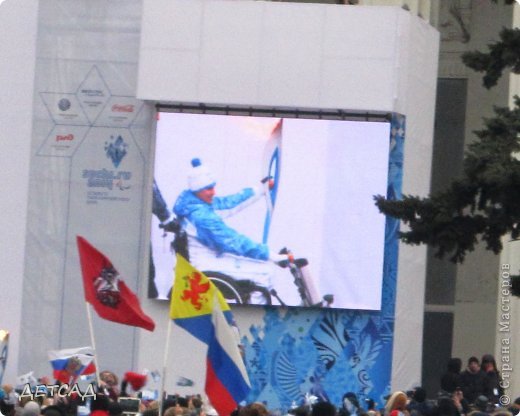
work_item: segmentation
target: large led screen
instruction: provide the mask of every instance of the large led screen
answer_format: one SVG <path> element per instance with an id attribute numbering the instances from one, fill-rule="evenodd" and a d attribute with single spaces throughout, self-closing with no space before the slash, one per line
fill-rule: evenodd
<path id="1" fill-rule="evenodd" d="M 352 309 L 380 310 L 381 302 L 385 232 L 385 217 L 375 208 L 373 195 L 387 193 L 390 138 L 390 123 L 375 122 L 190 114 L 161 112 L 157 121 L 154 179 L 154 195 L 151 234 L 150 297 L 167 298 L 173 282 L 175 259 L 171 244 L 176 237 L 175 247 L 197 268 L 215 282 L 230 303 L 328 307 Z M 161 225 L 169 224 L 166 231 Z"/>

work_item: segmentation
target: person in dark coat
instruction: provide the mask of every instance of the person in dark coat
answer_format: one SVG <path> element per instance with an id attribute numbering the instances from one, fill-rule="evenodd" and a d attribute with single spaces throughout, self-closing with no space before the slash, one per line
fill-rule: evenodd
<path id="1" fill-rule="evenodd" d="M 504 394 L 504 390 L 501 386 L 501 378 L 500 373 L 497 368 L 495 359 L 493 355 L 489 354 L 485 354 L 481 360 L 481 370 L 485 373 L 483 394 L 487 397 L 491 403 L 495 404 L 499 403 L 499 398 Z"/>
<path id="2" fill-rule="evenodd" d="M 461 373 L 462 362 L 460 358 L 450 358 L 447 365 L 447 372 L 442 375 L 441 380 L 441 389 L 446 392 L 452 394 L 461 386 L 461 378 L 460 371 Z"/>
<path id="3" fill-rule="evenodd" d="M 468 359 L 468 364 L 466 370 L 461 373 L 461 388 L 463 392 L 464 397 L 468 403 L 473 404 L 477 397 L 483 394 L 484 390 L 485 373 L 481 369 L 480 364 L 478 358 L 473 356 Z"/>
<path id="4" fill-rule="evenodd" d="M 412 398 L 411 399 L 407 406 L 411 416 L 433 416 L 435 406 L 431 402 L 427 400 L 427 393 L 425 389 L 421 387 L 416 387 L 413 392 Z"/>

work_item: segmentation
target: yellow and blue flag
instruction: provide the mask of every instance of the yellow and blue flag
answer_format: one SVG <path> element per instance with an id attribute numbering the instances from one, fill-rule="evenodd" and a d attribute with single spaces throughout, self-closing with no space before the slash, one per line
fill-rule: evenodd
<path id="1" fill-rule="evenodd" d="M 177 254 L 177 261 L 175 269 L 175 280 L 171 297 L 170 316 L 176 324 L 183 328 L 208 346 L 206 363 L 207 367 L 205 390 L 210 402 L 220 416 L 227 416 L 236 409 L 240 401 L 245 399 L 250 390 L 250 382 L 240 353 L 235 334 L 232 326 L 233 320 L 230 308 L 220 292 L 204 274 L 197 270 L 181 256 Z"/>

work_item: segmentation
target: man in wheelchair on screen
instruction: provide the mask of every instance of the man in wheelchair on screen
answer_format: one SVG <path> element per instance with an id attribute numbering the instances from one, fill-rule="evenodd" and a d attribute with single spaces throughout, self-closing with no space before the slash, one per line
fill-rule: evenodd
<path id="1" fill-rule="evenodd" d="M 235 255 L 253 260 L 247 262 L 251 267 L 255 264 L 267 266 L 265 262 L 269 260 L 276 263 L 288 260 L 288 255 L 273 253 L 266 244 L 257 243 L 228 226 L 223 219 L 235 214 L 256 201 L 265 194 L 267 186 L 260 186 L 256 189 L 246 188 L 235 194 L 222 197 L 215 196 L 215 187 L 216 183 L 211 172 L 198 158 L 191 160 L 192 168 L 188 178 L 188 188 L 181 193 L 174 204 L 173 211 L 188 234 L 190 260 L 197 268 L 202 260 L 206 269 L 213 267 L 211 263 L 212 258 L 221 260 L 218 267 L 225 267 L 226 259 L 236 263 Z M 263 284 L 268 287 L 271 283 L 261 279 Z M 267 185 L 271 187 L 275 184 L 270 180 Z M 212 253 L 205 253 L 208 248 Z"/>

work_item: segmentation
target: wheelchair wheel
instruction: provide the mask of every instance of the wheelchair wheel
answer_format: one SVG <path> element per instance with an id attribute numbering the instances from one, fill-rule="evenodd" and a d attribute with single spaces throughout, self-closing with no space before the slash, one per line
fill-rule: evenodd
<path id="1" fill-rule="evenodd" d="M 246 304 L 263 305 L 271 305 L 272 301 L 270 292 L 265 288 L 257 285 L 252 282 L 248 281 L 243 284 L 247 287 L 246 291 L 247 295 L 244 296 L 244 300 Z"/>
<path id="2" fill-rule="evenodd" d="M 204 273 L 216 286 L 222 293 L 227 303 L 242 304 L 271 305 L 271 295 L 268 289 L 257 285 L 250 280 L 238 280 L 219 272 L 209 271 L 205 271 Z"/>
<path id="3" fill-rule="evenodd" d="M 220 291 L 224 297 L 227 303 L 238 304 L 244 303 L 242 297 L 240 293 L 235 286 L 235 281 L 230 277 L 222 273 L 216 272 L 208 271 L 204 273 L 213 283 Z"/>

